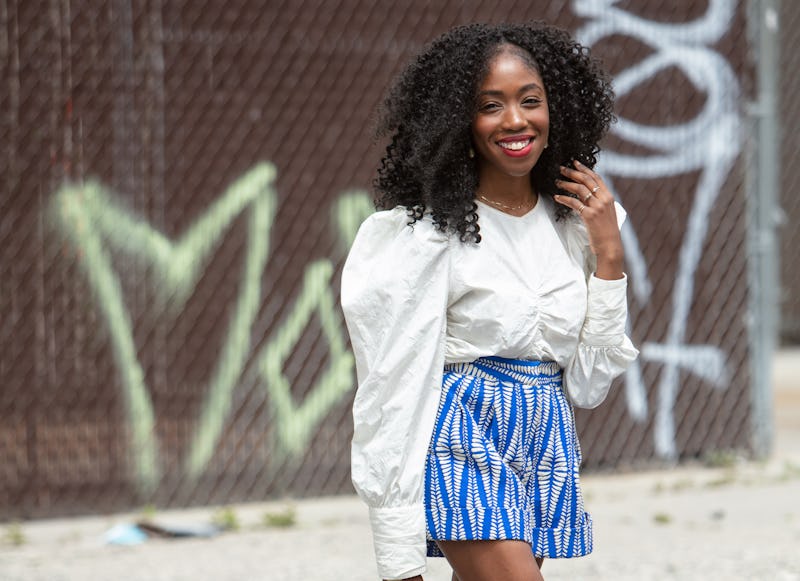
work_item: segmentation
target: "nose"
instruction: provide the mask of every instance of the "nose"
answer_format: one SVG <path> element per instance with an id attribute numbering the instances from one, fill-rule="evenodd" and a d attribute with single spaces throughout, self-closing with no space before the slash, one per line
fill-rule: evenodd
<path id="1" fill-rule="evenodd" d="M 520 107 L 512 105 L 511 106 L 507 106 L 504 112 L 503 122 L 504 128 L 511 130 L 522 129 L 526 124 L 526 120 Z"/>

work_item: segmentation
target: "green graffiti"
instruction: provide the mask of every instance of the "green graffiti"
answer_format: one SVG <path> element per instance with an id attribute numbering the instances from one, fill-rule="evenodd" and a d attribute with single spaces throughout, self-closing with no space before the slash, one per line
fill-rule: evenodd
<path id="1" fill-rule="evenodd" d="M 261 277 L 268 258 L 268 241 L 275 210 L 274 195 L 254 201 L 250 218 L 245 266 L 235 310 L 231 320 L 229 332 L 205 400 L 187 461 L 188 474 L 194 478 L 201 472 L 211 458 L 229 412 L 232 400 L 231 396 L 250 350 L 250 331 L 261 300 Z"/>
<path id="2" fill-rule="evenodd" d="M 213 370 L 186 458 L 186 473 L 197 478 L 209 463 L 231 410 L 232 396 L 252 348 L 250 334 L 262 297 L 262 278 L 269 255 L 270 234 L 277 208 L 276 194 L 273 185 L 276 173 L 272 164 L 260 164 L 235 181 L 211 207 L 176 241 L 171 240 L 118 205 L 103 187 L 95 182 L 62 187 L 53 199 L 56 222 L 77 248 L 81 264 L 107 327 L 125 399 L 127 419 L 132 433 L 132 455 L 139 484 L 145 492 L 154 489 L 161 474 L 152 403 L 134 342 L 131 318 L 125 306 L 119 277 L 114 270 L 110 249 L 131 254 L 149 263 L 160 278 L 155 290 L 172 312 L 180 310 L 194 289 L 212 252 L 217 248 L 233 220 L 247 210 L 249 220 L 243 272 L 219 358 Z M 273 416 L 279 445 L 289 454 L 299 454 L 305 449 L 316 425 L 353 385 L 353 361 L 342 336 L 343 326 L 330 285 L 334 263 L 324 258 L 307 266 L 301 289 L 289 313 L 257 358 L 260 374 L 274 410 Z M 281 368 L 313 315 L 317 316 L 330 353 L 329 365 L 298 407 L 292 400 L 290 386 Z M 346 192 L 334 205 L 334 218 L 341 241 L 348 248 L 360 223 L 371 210 L 365 192 Z"/>
<path id="3" fill-rule="evenodd" d="M 361 190 L 345 191 L 337 200 L 333 206 L 333 214 L 332 218 L 338 229 L 340 243 L 345 252 L 351 247 L 356 235 L 357 231 L 364 219 L 375 211 L 373 204 L 366 193 Z"/>
<path id="4" fill-rule="evenodd" d="M 130 428 L 132 432 L 132 451 L 140 483 L 146 489 L 154 488 L 159 476 L 156 459 L 157 451 L 154 439 L 155 420 L 150 398 L 145 386 L 144 373 L 139 364 L 132 334 L 132 326 L 123 302 L 119 279 L 113 273 L 110 257 L 103 246 L 94 222 L 95 213 L 91 212 L 104 199 L 102 190 L 93 182 L 80 189 L 68 188 L 61 191 L 55 198 L 63 225 L 82 255 L 82 263 L 90 285 L 94 290 L 101 312 L 107 323 L 116 363 L 121 372 L 121 378 Z"/>
<path id="5" fill-rule="evenodd" d="M 318 260 L 306 269 L 302 289 L 295 302 L 275 336 L 264 349 L 260 359 L 260 370 L 275 410 L 275 417 L 281 419 L 277 422 L 278 435 L 284 449 L 291 454 L 300 453 L 304 449 L 312 431 L 327 412 L 352 385 L 353 356 L 347 349 L 341 334 L 342 323 L 330 287 L 330 280 L 333 274 L 333 267 L 329 260 Z M 323 335 L 328 342 L 330 363 L 313 391 L 305 398 L 301 406 L 297 407 L 292 400 L 289 381 L 282 372 L 285 361 L 291 355 L 298 340 L 314 314 L 318 316 Z"/>

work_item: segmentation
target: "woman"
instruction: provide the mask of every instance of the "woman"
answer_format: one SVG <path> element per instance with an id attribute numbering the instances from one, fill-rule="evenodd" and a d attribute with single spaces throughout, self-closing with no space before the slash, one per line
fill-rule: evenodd
<path id="1" fill-rule="evenodd" d="M 613 118 L 610 81 L 584 49 L 562 31 L 540 23 L 524 25 L 472 25 L 455 28 L 432 43 L 398 78 L 384 105 L 378 132 L 390 138 L 376 181 L 379 209 L 361 226 L 343 271 L 342 302 L 356 359 L 359 386 L 354 404 L 352 472 L 356 489 L 369 506 L 379 573 L 385 579 L 421 579 L 427 556 L 446 556 L 458 581 L 539 580 L 542 558 L 583 556 L 592 550 L 592 522 L 583 505 L 577 476 L 581 459 L 571 406 L 594 407 L 605 398 L 611 382 L 638 354 L 625 333 L 627 314 L 623 251 L 618 229 L 625 215 L 593 167 L 599 141 Z"/>

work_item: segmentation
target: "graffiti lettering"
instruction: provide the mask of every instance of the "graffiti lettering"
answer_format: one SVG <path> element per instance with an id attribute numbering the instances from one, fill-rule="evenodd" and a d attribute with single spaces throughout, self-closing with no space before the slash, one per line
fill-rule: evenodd
<path id="1" fill-rule="evenodd" d="M 717 346 L 686 344 L 685 339 L 694 292 L 695 274 L 702 255 L 711 210 L 735 160 L 740 152 L 738 103 L 740 90 L 738 82 L 728 62 L 711 47 L 731 28 L 735 7 L 733 0 L 710 0 L 707 12 L 695 21 L 677 24 L 647 21 L 615 6 L 616 0 L 574 0 L 576 14 L 590 20 L 577 33 L 578 40 L 589 47 L 611 35 L 630 36 L 650 46 L 655 52 L 615 77 L 615 92 L 621 96 L 670 67 L 677 67 L 706 98 L 704 107 L 694 119 L 679 125 L 653 127 L 636 123 L 622 116 L 613 130 L 619 137 L 657 153 L 644 156 L 627 155 L 611 151 L 603 153 L 599 167 L 603 175 L 652 179 L 699 170 L 700 175 L 679 257 L 679 263 L 672 292 L 672 314 L 664 343 L 644 342 L 640 359 L 664 364 L 664 370 L 659 384 L 654 437 L 656 452 L 662 457 L 673 458 L 677 455 L 673 411 L 679 385 L 679 371 L 684 369 L 709 381 L 716 387 L 725 387 L 729 378 L 724 354 Z M 635 299 L 645 305 L 649 300 L 651 284 L 637 237 L 631 226 L 626 224 L 623 235 Z M 636 420 L 645 420 L 648 402 L 638 363 L 626 376 L 626 392 L 629 411 Z"/>
<path id="2" fill-rule="evenodd" d="M 82 257 L 81 263 L 104 320 L 120 376 L 128 421 L 132 434 L 132 451 L 138 483 L 145 492 L 154 489 L 161 475 L 152 402 L 134 343 L 131 318 L 124 304 L 121 282 L 114 270 L 110 249 L 134 255 L 150 264 L 160 277 L 156 290 L 168 311 L 180 311 L 194 288 L 210 255 L 220 242 L 234 218 L 248 211 L 248 226 L 241 280 L 221 349 L 208 386 L 186 458 L 186 472 L 195 479 L 209 463 L 231 410 L 232 396 L 252 349 L 250 332 L 263 297 L 261 280 L 269 255 L 270 232 L 278 204 L 273 186 L 276 173 L 272 164 L 260 164 L 241 177 L 176 241 L 170 240 L 147 223 L 122 209 L 105 189 L 97 183 L 64 186 L 53 198 L 57 226 L 70 238 Z M 287 453 L 296 454 L 305 449 L 314 427 L 353 385 L 353 361 L 343 336 L 343 325 L 330 284 L 334 264 L 325 258 L 307 266 L 301 291 L 278 330 L 257 358 L 261 378 L 275 410 L 274 419 L 279 444 Z M 329 366 L 298 408 L 292 402 L 289 383 L 282 372 L 282 366 L 312 315 L 317 315 L 330 353 Z M 369 204 L 364 191 L 345 192 L 334 207 L 334 221 L 343 244 L 348 248 Z"/>

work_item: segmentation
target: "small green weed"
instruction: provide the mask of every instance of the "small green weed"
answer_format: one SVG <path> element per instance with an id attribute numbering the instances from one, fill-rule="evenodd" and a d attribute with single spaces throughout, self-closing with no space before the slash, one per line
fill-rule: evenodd
<path id="1" fill-rule="evenodd" d="M 735 450 L 712 450 L 705 455 L 704 460 L 705 465 L 712 468 L 731 468 L 735 466 L 739 460 L 739 456 Z"/>
<path id="2" fill-rule="evenodd" d="M 272 528 L 288 528 L 296 525 L 296 509 L 291 505 L 286 507 L 281 511 L 269 511 L 264 513 L 262 521 L 264 526 Z"/>
<path id="3" fill-rule="evenodd" d="M 658 513 L 653 516 L 654 522 L 660 525 L 664 525 L 668 524 L 672 521 L 672 517 L 665 513 Z"/>
<path id="4" fill-rule="evenodd" d="M 26 543 L 27 541 L 22 525 L 20 522 L 15 521 L 7 524 L 5 538 L 8 543 L 14 546 L 20 546 Z"/>
<path id="5" fill-rule="evenodd" d="M 157 513 L 157 508 L 152 504 L 148 504 L 143 506 L 141 510 L 141 519 L 145 521 L 152 521 L 155 517 Z"/>
<path id="6" fill-rule="evenodd" d="M 229 506 L 219 508 L 213 515 L 211 519 L 213 524 L 226 531 L 238 531 L 240 528 L 240 523 L 237 515 L 234 509 Z"/>

